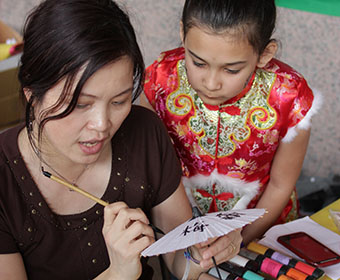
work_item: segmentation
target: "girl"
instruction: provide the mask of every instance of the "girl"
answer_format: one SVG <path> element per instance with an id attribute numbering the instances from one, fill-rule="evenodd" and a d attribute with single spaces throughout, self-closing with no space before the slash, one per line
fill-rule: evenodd
<path id="1" fill-rule="evenodd" d="M 204 212 L 252 207 L 265 208 L 269 211 L 263 218 L 242 230 L 245 243 L 261 235 L 276 222 L 284 222 L 296 218 L 298 214 L 298 205 L 294 187 L 302 166 L 309 138 L 311 117 L 319 104 L 303 77 L 289 66 L 274 58 L 277 48 L 277 42 L 271 38 L 275 26 L 276 10 L 274 0 L 187 0 L 184 5 L 180 31 L 183 47 L 162 53 L 160 57 L 147 70 L 144 90 L 146 98 L 141 101 L 143 105 L 156 111 L 166 126 L 182 164 L 183 181 L 189 196 Z"/>
<path id="2" fill-rule="evenodd" d="M 26 126 L 21 125 L 8 130 L 0 135 L 0 280 L 49 279 L 152 279 L 152 270 L 140 256 L 141 252 L 155 240 L 150 222 L 166 232 L 191 217 L 191 210 L 181 182 L 181 170 L 167 134 L 158 117 L 141 107 L 131 105 L 141 91 L 144 69 L 144 64 L 134 31 L 126 14 L 112 0 L 45 0 L 30 14 L 24 30 L 24 45 L 19 74 L 23 95 L 27 101 L 26 112 Z M 194 256 L 200 260 L 200 265 L 191 264 L 189 278 L 196 279 L 213 265 L 211 258 L 214 254 L 217 261 L 221 262 L 235 255 L 237 251 L 225 250 L 229 247 L 238 247 L 241 241 L 240 231 L 191 248 Z M 71 192 L 65 187 L 43 175 L 42 169 L 110 203 L 105 208 L 77 192 Z M 179 277 L 183 274 L 185 263 L 183 251 L 165 255 L 165 261 L 170 270 Z"/>

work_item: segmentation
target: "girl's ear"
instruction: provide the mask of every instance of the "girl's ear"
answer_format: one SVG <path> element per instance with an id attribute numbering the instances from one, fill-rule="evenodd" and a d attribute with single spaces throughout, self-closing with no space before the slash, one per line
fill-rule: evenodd
<path id="1" fill-rule="evenodd" d="M 258 62 L 257 65 L 258 68 L 263 68 L 275 55 L 277 51 L 278 47 L 278 45 L 276 41 L 273 40 L 269 42 L 262 54 L 261 54 Z"/>
<path id="2" fill-rule="evenodd" d="M 182 44 L 183 46 L 184 44 L 184 34 L 183 23 L 184 22 L 180 21 L 180 36 Z"/>

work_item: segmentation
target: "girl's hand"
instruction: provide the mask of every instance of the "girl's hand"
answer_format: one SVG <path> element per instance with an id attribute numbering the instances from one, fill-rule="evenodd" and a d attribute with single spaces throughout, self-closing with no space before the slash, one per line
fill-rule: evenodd
<path id="1" fill-rule="evenodd" d="M 140 260 L 140 253 L 154 242 L 154 237 L 153 232 L 150 226 L 148 226 L 149 222 L 147 218 L 141 209 L 131 209 L 123 202 L 118 202 L 106 206 L 104 210 L 104 223 L 102 231 L 108 251 L 110 259 L 110 266 L 108 273 L 112 279 L 136 279 L 142 274 L 142 268 Z"/>
<path id="2" fill-rule="evenodd" d="M 218 238 L 212 238 L 205 242 L 200 243 L 195 246 L 198 250 L 201 257 L 200 266 L 205 269 L 212 268 L 214 264 L 212 259 L 213 255 L 217 264 L 223 263 L 238 254 L 242 240 L 241 229 L 233 231 L 228 234 Z"/>

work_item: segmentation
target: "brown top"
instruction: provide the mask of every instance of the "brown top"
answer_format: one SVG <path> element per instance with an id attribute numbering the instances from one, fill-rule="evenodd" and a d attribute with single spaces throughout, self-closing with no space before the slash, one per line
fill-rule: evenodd
<path id="1" fill-rule="evenodd" d="M 0 135 L 0 254 L 19 252 L 22 254 L 27 273 L 29 279 L 93 279 L 109 266 L 109 260 L 104 240 L 101 232 L 103 223 L 103 207 L 97 204 L 83 213 L 71 215 L 57 215 L 50 209 L 30 175 L 21 156 L 18 148 L 17 139 L 22 126 L 10 129 Z M 117 201 L 124 201 L 131 207 L 140 207 L 150 219 L 150 210 L 170 196 L 176 189 L 179 184 L 181 176 L 181 168 L 167 134 L 162 123 L 155 114 L 148 110 L 138 106 L 133 106 L 130 114 L 112 140 L 112 170 L 110 180 L 102 199 L 111 203 Z M 142 279 L 151 279 L 152 269 L 144 265 Z"/>

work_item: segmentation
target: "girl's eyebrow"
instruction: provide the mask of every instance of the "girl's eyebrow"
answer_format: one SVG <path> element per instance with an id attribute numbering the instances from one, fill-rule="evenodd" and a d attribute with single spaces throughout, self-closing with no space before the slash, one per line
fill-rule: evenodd
<path id="1" fill-rule="evenodd" d="M 245 61 L 235 61 L 237 62 L 225 63 L 221 66 L 233 66 L 241 64 L 245 64 L 247 62 Z M 204 62 L 204 63 L 208 63 L 206 61 L 190 50 L 188 48 L 188 52 L 194 57 Z"/>

